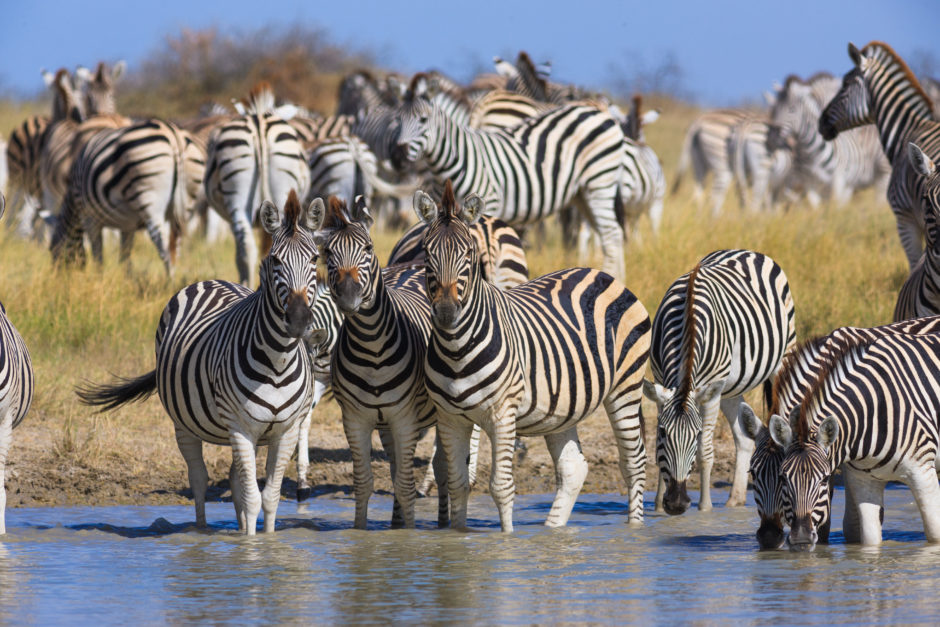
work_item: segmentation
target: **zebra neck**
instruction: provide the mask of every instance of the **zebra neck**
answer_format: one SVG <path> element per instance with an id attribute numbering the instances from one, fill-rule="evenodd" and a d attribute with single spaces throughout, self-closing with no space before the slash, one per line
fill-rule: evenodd
<path id="1" fill-rule="evenodd" d="M 356 332 L 355 337 L 360 338 L 367 337 L 372 341 L 392 335 L 395 327 L 387 323 L 396 315 L 393 303 L 380 271 L 374 271 L 373 295 L 370 301 L 363 301 L 355 313 L 346 314 L 343 320 L 343 325 Z"/>
<path id="2" fill-rule="evenodd" d="M 432 173 L 441 180 L 448 178 L 453 180 L 455 192 L 459 194 L 465 193 L 460 186 L 465 177 L 466 163 L 476 163 L 477 147 L 476 142 L 478 135 L 474 129 L 469 129 L 459 124 L 436 106 L 435 110 L 436 128 L 436 137 L 430 137 L 425 155 L 425 160 Z"/>
<path id="3" fill-rule="evenodd" d="M 892 68 L 894 80 L 885 80 L 870 86 L 874 119 L 884 151 L 893 166 L 897 157 L 906 153 L 908 140 L 924 122 L 933 120 L 931 107 L 923 98 L 917 89 L 905 76 L 901 68 Z"/>
<path id="4" fill-rule="evenodd" d="M 441 329 L 433 324 L 433 333 L 439 346 L 444 348 L 454 357 L 458 357 L 468 350 L 475 349 L 483 340 L 492 341 L 492 337 L 499 337 L 502 333 L 502 328 L 497 319 L 500 306 L 499 297 L 499 289 L 487 283 L 481 277 L 477 277 L 469 292 L 459 321 L 453 330 Z"/>
<path id="5" fill-rule="evenodd" d="M 246 298 L 246 305 L 249 310 L 248 315 L 253 322 L 246 349 L 252 359 L 256 359 L 262 354 L 266 354 L 275 368 L 280 361 L 286 362 L 292 356 L 294 351 L 303 348 L 301 339 L 292 337 L 288 334 L 283 312 L 276 305 L 277 296 L 263 287 Z"/>

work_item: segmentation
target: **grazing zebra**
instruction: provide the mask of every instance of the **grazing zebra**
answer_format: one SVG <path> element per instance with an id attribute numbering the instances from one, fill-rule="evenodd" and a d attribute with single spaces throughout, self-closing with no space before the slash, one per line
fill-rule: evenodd
<path id="1" fill-rule="evenodd" d="M 792 183 L 794 160 L 793 149 L 788 140 L 788 130 L 772 124 L 768 121 L 754 118 L 748 118 L 733 126 L 728 139 L 728 150 L 731 171 L 735 182 L 741 206 L 755 212 L 762 209 L 772 209 L 780 195 L 786 191 Z"/>
<path id="2" fill-rule="evenodd" d="M 820 73 L 805 81 L 791 75 L 786 80 L 771 104 L 770 116 L 773 123 L 788 128 L 795 143 L 795 167 L 813 205 L 818 205 L 820 197 L 829 197 L 838 206 L 848 203 L 854 192 L 873 186 L 883 189 L 887 184 L 891 168 L 883 152 L 877 133 L 873 127 L 862 127 L 841 133 L 832 141 L 825 141 L 819 131 L 819 121 L 823 108 L 837 94 L 842 82 L 828 73 Z"/>
<path id="3" fill-rule="evenodd" d="M 313 394 L 313 372 L 304 337 L 313 347 L 323 341 L 323 331 L 312 328 L 317 286 L 316 273 L 317 253 L 312 224 L 323 210 L 322 201 L 316 200 L 304 211 L 292 190 L 281 214 L 269 200 L 260 209 L 261 225 L 273 239 L 270 252 L 261 262 L 260 287 L 255 293 L 240 285 L 216 280 L 195 283 L 178 292 L 164 309 L 156 335 L 157 368 L 134 379 L 78 391 L 83 403 L 114 409 L 130 401 L 144 399 L 156 390 L 175 427 L 177 443 L 188 467 L 190 484 L 194 495 L 197 526 L 205 527 L 205 495 L 208 477 L 202 454 L 203 442 L 233 446 L 233 461 L 231 476 L 232 494 L 240 530 L 254 536 L 260 509 L 264 510 L 264 532 L 273 532 L 284 470 L 296 446 L 299 421 L 309 412 Z M 259 445 L 268 445 L 265 489 L 259 493 L 256 477 L 255 449 Z"/>
<path id="4" fill-rule="evenodd" d="M 710 172 L 712 175 L 710 197 L 712 215 L 719 216 L 728 189 L 733 179 L 727 147 L 732 128 L 750 116 L 747 112 L 736 110 L 720 110 L 705 112 L 691 124 L 684 138 L 672 193 L 677 193 L 685 173 L 691 165 L 695 181 L 695 199 L 701 205 L 704 201 L 704 181 Z"/>
<path id="5" fill-rule="evenodd" d="M 913 168 L 908 155 L 907 143 L 914 142 L 935 161 L 940 155 L 940 122 L 934 119 L 931 101 L 906 64 L 888 45 L 880 42 L 871 42 L 860 51 L 849 43 L 849 55 L 855 66 L 844 77 L 841 88 L 824 110 L 819 121 L 820 134 L 829 141 L 843 131 L 868 124 L 876 124 L 884 152 L 891 164 L 892 170 L 887 194 L 889 203 L 895 214 L 898 232 L 912 270 L 923 253 L 921 238 L 924 230 L 923 179 Z"/>
<path id="6" fill-rule="evenodd" d="M 790 527 L 789 540 L 791 550 L 812 550 L 818 540 L 817 528 L 830 516 L 829 477 L 841 465 L 847 492 L 851 492 L 857 516 L 857 529 L 847 530 L 847 536 L 867 545 L 880 544 L 885 483 L 900 480 L 910 488 L 921 513 L 928 542 L 940 542 L 940 486 L 937 481 L 940 402 L 940 381 L 935 374 L 940 370 L 940 336 L 892 334 L 880 338 L 851 340 L 828 356 L 796 410 L 792 425 L 778 415 L 771 416 L 768 430 L 775 444 L 785 451 L 780 467 L 779 491 L 785 521 Z"/>
<path id="7" fill-rule="evenodd" d="M 940 333 L 940 315 L 871 328 L 842 327 L 823 337 L 811 338 L 788 352 L 784 358 L 782 366 L 774 382 L 768 414 L 791 417 L 810 388 L 826 358 L 847 342 L 874 339 L 893 334 L 923 334 Z M 748 405 L 742 405 L 742 417 L 746 431 L 756 444 L 750 465 L 755 501 L 760 519 L 757 540 L 762 549 L 778 549 L 785 541 L 783 513 L 778 482 L 784 450 L 773 441 L 768 430 Z M 847 489 L 844 525 L 847 541 L 857 542 L 857 514 L 851 492 Z M 819 527 L 819 542 L 828 542 L 829 520 Z"/>
<path id="8" fill-rule="evenodd" d="M 0 302 L 0 535 L 5 534 L 5 507 L 6 503 L 5 476 L 6 465 L 13 429 L 20 424 L 30 407 L 34 386 L 32 365 L 28 351 L 22 337 L 8 318 L 4 306 Z M 0 192 L 0 218 L 5 208 L 5 198 Z"/>
<path id="9" fill-rule="evenodd" d="M 497 505 L 502 531 L 511 533 L 514 490 L 512 471 L 514 441 L 517 435 L 543 435 L 556 466 L 557 492 L 545 524 L 558 527 L 566 524 L 588 469 L 578 441 L 576 424 L 603 404 L 612 425 L 620 457 L 620 468 L 628 489 L 628 521 L 641 523 L 646 459 L 640 414 L 641 384 L 649 349 L 650 320 L 644 306 L 621 284 L 608 274 L 583 268 L 558 271 L 505 291 L 482 279 L 476 242 L 468 227 L 483 213 L 484 199 L 473 194 L 467 197 L 462 208 L 458 207 L 450 180 L 446 182 L 440 210 L 426 193 L 416 192 L 414 203 L 419 217 L 430 225 L 425 237 L 426 271 L 432 330 L 424 366 L 428 393 L 438 409 L 438 430 L 447 458 L 453 525 L 465 528 L 469 485 L 465 463 L 473 424 L 485 430 L 493 446 L 490 491 Z"/>
<path id="10" fill-rule="evenodd" d="M 657 455 L 660 477 L 656 507 L 674 515 L 682 514 L 690 504 L 685 485 L 695 459 L 701 476 L 700 511 L 711 510 L 711 473 L 714 457 L 712 438 L 720 407 L 731 427 L 736 449 L 734 474 L 727 506 L 741 506 L 745 502 L 748 466 L 755 442 L 745 434 L 740 416 L 743 394 L 763 383 L 766 391 L 786 352 L 795 342 L 794 307 L 785 273 L 769 256 L 746 250 L 720 250 L 707 255 L 690 272 L 679 277 L 666 292 L 653 322 L 651 361 L 655 382 L 644 380 L 644 392 L 658 406 Z"/>
<path id="11" fill-rule="evenodd" d="M 257 210 L 263 200 L 269 200 L 278 205 L 282 204 L 292 189 L 302 198 L 306 196 L 310 174 L 298 134 L 290 124 L 274 113 L 274 95 L 269 84 L 261 82 L 250 93 L 246 113 L 214 129 L 210 135 L 204 179 L 205 194 L 211 207 L 230 223 L 236 246 L 236 264 L 240 283 L 247 286 L 258 255 L 252 228 L 258 217 Z"/>
<path id="12" fill-rule="evenodd" d="M 73 163 L 69 193 L 53 234 L 51 248 L 55 259 L 84 260 L 83 233 L 89 234 L 95 261 L 102 262 L 102 227 L 117 228 L 121 234 L 120 258 L 123 263 L 128 261 L 136 231 L 144 227 L 155 246 L 168 274 L 172 274 L 177 242 L 189 210 L 194 206 L 201 191 L 206 156 L 191 135 L 170 123 L 155 118 L 110 131 L 101 131 L 85 144 Z"/>
<path id="13" fill-rule="evenodd" d="M 894 313 L 894 320 L 898 321 L 940 314 L 940 233 L 938 229 L 940 217 L 940 176 L 937 172 L 936 162 L 915 144 L 911 142 L 908 147 L 908 159 L 914 172 L 921 178 L 920 187 L 922 191 L 921 201 L 924 212 L 926 246 L 924 252 L 900 290 Z"/>
<path id="14" fill-rule="evenodd" d="M 366 529 L 369 498 L 374 487 L 370 462 L 371 434 L 378 426 L 390 433 L 392 472 L 395 495 L 405 527 L 414 528 L 415 476 L 413 462 L 415 447 L 422 431 L 436 422 L 435 408 L 428 399 L 422 366 L 430 329 L 430 308 L 421 268 L 402 269 L 390 276 L 380 270 L 369 231 L 373 219 L 359 196 L 350 212 L 338 198 L 331 197 L 321 220 L 315 224 L 317 242 L 326 265 L 329 290 L 344 319 L 332 356 L 331 375 L 334 398 L 341 407 L 344 429 L 353 459 L 356 505 L 355 528 Z M 439 526 L 447 523 L 446 467 L 440 466 L 436 469 L 439 485 Z"/>
<path id="15" fill-rule="evenodd" d="M 571 105 L 562 107 L 535 118 L 511 130 L 481 131 L 457 124 L 428 98 L 425 75 L 419 74 L 414 77 L 398 114 L 399 133 L 392 159 L 399 165 L 424 160 L 437 181 L 453 179 L 456 193 L 462 196 L 479 190 L 487 201 L 488 213 L 514 226 L 533 223 L 574 202 L 587 215 L 601 236 L 604 255 L 603 267 L 619 277 L 624 277 L 623 231 L 617 218 L 616 197 L 621 178 L 623 134 L 617 120 L 593 106 Z"/>

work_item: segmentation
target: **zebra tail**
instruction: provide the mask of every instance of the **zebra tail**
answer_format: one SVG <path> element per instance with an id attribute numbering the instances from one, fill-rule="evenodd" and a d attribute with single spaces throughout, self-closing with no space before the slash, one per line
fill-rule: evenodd
<path id="1" fill-rule="evenodd" d="M 97 385 L 89 385 L 85 387 L 77 387 L 75 392 L 82 404 L 101 407 L 99 411 L 110 411 L 130 402 L 144 401 L 156 391 L 156 369 L 135 378 L 118 378 L 117 383 Z"/>
<path id="2" fill-rule="evenodd" d="M 186 140 L 182 135 L 179 129 L 174 127 L 174 134 L 176 138 L 177 148 L 174 152 L 175 165 L 176 169 L 176 187 L 174 191 L 173 206 L 171 218 L 171 226 L 179 233 L 183 233 L 187 210 L 186 203 L 187 176 L 185 166 Z"/>

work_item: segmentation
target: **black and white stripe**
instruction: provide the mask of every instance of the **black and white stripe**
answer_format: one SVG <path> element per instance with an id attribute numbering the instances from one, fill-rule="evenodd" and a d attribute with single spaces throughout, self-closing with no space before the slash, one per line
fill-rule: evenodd
<path id="1" fill-rule="evenodd" d="M 895 215 L 899 235 L 911 269 L 916 266 L 923 252 L 922 239 L 924 228 L 923 179 L 913 168 L 909 158 L 908 143 L 913 141 L 935 162 L 940 155 L 940 123 L 933 116 L 932 103 L 904 61 L 886 44 L 872 41 L 860 51 L 849 43 L 849 54 L 855 66 L 843 79 L 841 88 L 822 112 L 819 124 L 820 134 L 830 140 L 845 130 L 873 123 L 878 131 L 884 152 L 891 164 L 892 171 L 887 193 L 889 203 Z"/>
<path id="2" fill-rule="evenodd" d="M 317 296 L 317 253 L 312 226 L 314 215 L 323 211 L 321 200 L 302 210 L 295 193 L 291 192 L 282 215 L 272 203 L 265 201 L 260 209 L 261 224 L 272 237 L 272 251 L 261 261 L 260 287 L 255 293 L 238 284 L 214 280 L 192 284 L 176 294 L 165 307 L 156 334 L 157 369 L 119 384 L 100 386 L 78 392 L 84 402 L 110 409 L 148 396 L 156 390 L 175 427 L 177 443 L 187 464 L 195 501 L 197 526 L 205 526 L 205 498 L 208 476 L 202 454 L 203 442 L 233 446 L 232 494 L 240 529 L 253 536 L 260 510 L 264 511 L 264 532 L 273 532 L 283 473 L 297 443 L 298 426 L 310 409 L 313 392 L 313 370 L 304 337 L 314 346 L 323 341 L 322 332 L 313 328 L 314 318 L 311 310 Z M 265 489 L 259 493 L 256 475 L 255 447 L 268 445 Z"/>
<path id="3" fill-rule="evenodd" d="M 769 210 L 775 206 L 782 195 L 794 186 L 794 154 L 792 145 L 788 140 L 788 129 L 763 119 L 747 118 L 732 127 L 728 140 L 729 165 L 735 182 L 740 205 L 752 211 Z"/>
<path id="4" fill-rule="evenodd" d="M 925 229 L 925 251 L 900 290 L 894 313 L 894 320 L 898 321 L 940 314 L 940 223 L 940 177 L 935 160 L 913 143 L 909 143 L 908 158 L 912 168 L 921 181 L 919 186 L 922 190 L 921 203 L 924 211 Z"/>
<path id="5" fill-rule="evenodd" d="M 785 273 L 769 256 L 746 250 L 719 250 L 704 257 L 692 271 L 678 278 L 667 291 L 653 321 L 651 361 L 655 382 L 644 381 L 644 392 L 658 407 L 657 455 L 660 477 L 656 505 L 671 514 L 682 514 L 691 503 L 684 487 L 696 461 L 701 479 L 699 510 L 711 510 L 711 470 L 714 460 L 712 438 L 720 407 L 731 427 L 736 449 L 735 470 L 727 505 L 744 505 L 749 461 L 755 445 L 745 432 L 739 416 L 744 393 L 762 384 L 768 385 L 787 351 L 795 341 L 794 307 Z"/>
<path id="6" fill-rule="evenodd" d="M 502 530 L 512 531 L 513 482 L 512 471 L 514 443 L 517 435 L 544 436 L 555 465 L 559 485 L 546 525 L 565 525 L 588 470 L 578 442 L 576 424 L 603 404 L 612 425 L 628 494 L 628 520 L 641 522 L 646 458 L 639 411 L 642 377 L 648 355 L 650 322 L 647 312 L 634 295 L 608 274 L 582 267 L 556 272 L 505 291 L 481 279 L 478 249 L 468 227 L 482 214 L 484 200 L 472 194 L 459 209 L 451 185 L 447 180 L 440 210 L 424 192 L 415 193 L 415 209 L 430 226 L 425 237 L 427 283 L 433 329 L 424 366 L 428 393 L 439 410 L 438 430 L 447 455 L 453 526 L 465 528 L 469 485 L 465 463 L 473 425 L 478 425 L 488 434 L 493 450 L 490 490 L 498 509 Z"/>

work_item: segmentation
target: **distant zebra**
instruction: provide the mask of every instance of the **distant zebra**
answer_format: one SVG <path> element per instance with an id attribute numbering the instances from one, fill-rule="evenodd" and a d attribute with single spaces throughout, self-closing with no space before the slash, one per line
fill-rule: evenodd
<path id="1" fill-rule="evenodd" d="M 436 423 L 436 412 L 427 395 L 422 366 L 430 328 L 430 309 L 422 271 L 416 267 L 405 269 L 388 278 L 380 269 L 369 231 L 373 219 L 359 196 L 350 211 L 340 199 L 332 196 L 322 219 L 316 223 L 316 239 L 326 265 L 329 290 L 344 319 L 331 361 L 331 377 L 334 397 L 342 409 L 344 429 L 353 459 L 356 504 L 355 527 L 362 530 L 367 526 L 368 501 L 373 489 L 373 478 L 370 464 L 371 434 L 377 427 L 390 431 L 390 456 L 395 495 L 405 527 L 414 528 L 415 475 L 413 462 L 415 447 L 422 431 Z M 440 465 L 436 470 L 439 486 L 439 526 L 447 525 L 447 509 L 446 468 Z"/>
<path id="2" fill-rule="evenodd" d="M 794 156 L 793 149 L 788 140 L 788 130 L 762 119 L 748 118 L 733 126 L 728 139 L 729 166 L 732 172 L 741 206 L 753 211 L 773 209 L 781 195 L 792 186 L 794 177 Z"/>
<path id="3" fill-rule="evenodd" d="M 873 123 L 878 130 L 884 152 L 891 164 L 892 171 L 888 189 L 888 201 L 894 211 L 899 235 L 911 268 L 915 267 L 923 251 L 921 240 L 924 228 L 923 179 L 913 168 L 908 156 L 907 143 L 914 142 L 935 161 L 940 155 L 940 123 L 933 116 L 932 103 L 904 61 L 887 44 L 872 41 L 860 51 L 849 43 L 849 55 L 856 66 L 844 76 L 841 88 L 824 110 L 819 123 L 820 134 L 828 140 L 835 138 L 841 131 Z"/>
<path id="4" fill-rule="evenodd" d="M 8 318 L 4 306 L 0 302 L 0 535 L 6 534 L 5 519 L 6 491 L 5 486 L 5 472 L 13 429 L 20 424 L 30 407 L 34 386 L 32 365 L 28 351 L 22 337 Z M 0 192 L 0 218 L 3 214 L 5 207 L 5 197 Z"/>
<path id="5" fill-rule="evenodd" d="M 791 424 L 777 414 L 771 417 L 768 430 L 775 444 L 786 452 L 780 466 L 779 489 L 784 521 L 790 526 L 789 540 L 791 550 L 812 550 L 818 540 L 818 527 L 830 519 L 830 475 L 841 466 L 847 491 L 852 493 L 857 514 L 857 529 L 847 530 L 847 536 L 869 546 L 881 542 L 881 519 L 884 503 L 884 488 L 888 481 L 901 481 L 910 488 L 921 514 L 928 543 L 940 542 L 940 486 L 937 482 L 940 403 L 940 336 L 891 334 L 880 338 L 851 340 L 828 356 L 801 402 Z"/>
<path id="6" fill-rule="evenodd" d="M 82 80 L 81 91 L 85 104 L 84 110 L 87 116 L 106 115 L 115 114 L 117 109 L 114 93 L 114 85 L 123 75 L 127 65 L 124 61 L 120 61 L 109 67 L 105 62 L 99 62 L 94 73 L 90 72 L 85 68 L 80 68 L 75 72 Z"/>
<path id="7" fill-rule="evenodd" d="M 310 174 L 299 138 L 293 127 L 274 113 L 274 96 L 268 83 L 260 83 L 250 93 L 247 113 L 214 129 L 210 135 L 204 179 L 205 193 L 211 207 L 230 223 L 236 244 L 236 264 L 240 283 L 247 285 L 256 263 L 258 253 L 252 229 L 257 217 L 257 209 L 263 200 L 269 200 L 279 205 L 284 203 L 289 192 L 293 190 L 302 198 L 306 196 Z"/>
<path id="8" fill-rule="evenodd" d="M 770 117 L 774 123 L 788 128 L 795 143 L 795 167 L 813 205 L 817 205 L 821 197 L 828 197 L 838 206 L 845 205 L 856 191 L 873 186 L 881 189 L 887 185 L 891 167 L 883 153 L 877 133 L 873 127 L 862 127 L 841 133 L 833 141 L 825 141 L 819 131 L 819 120 L 823 109 L 839 90 L 841 83 L 840 79 L 821 72 L 805 81 L 793 76 L 789 76 L 771 104 Z"/>
<path id="9" fill-rule="evenodd" d="M 83 233 L 88 233 L 95 261 L 102 262 L 102 227 L 113 227 L 121 232 L 120 260 L 128 262 L 136 231 L 144 227 L 155 246 L 168 274 L 172 274 L 177 242 L 186 218 L 201 192 L 205 155 L 192 136 L 170 123 L 155 118 L 114 130 L 98 132 L 82 149 L 73 163 L 69 193 L 53 234 L 51 247 L 54 259 L 84 260 Z"/>
<path id="10" fill-rule="evenodd" d="M 512 467 L 515 435 L 544 436 L 556 467 L 557 492 L 545 524 L 556 527 L 566 524 L 588 470 L 581 452 L 575 425 L 603 404 L 613 428 L 628 493 L 628 520 L 642 522 L 646 459 L 640 414 L 641 384 L 649 349 L 649 316 L 640 301 L 609 274 L 582 268 L 557 271 L 504 292 L 481 278 L 478 249 L 468 227 L 483 213 L 484 199 L 473 194 L 459 208 L 450 182 L 446 182 L 440 210 L 427 194 L 416 192 L 414 204 L 419 216 L 430 225 L 425 238 L 427 287 L 431 303 L 432 332 L 424 367 L 428 393 L 438 409 L 438 430 L 447 456 L 453 527 L 465 528 L 469 487 L 465 462 L 473 425 L 480 425 L 493 444 L 490 491 L 497 506 L 502 530 L 511 533 L 514 490 Z"/>
<path id="11" fill-rule="evenodd" d="M 674 194 L 678 191 L 683 176 L 691 165 L 695 181 L 695 199 L 701 205 L 704 201 L 704 181 L 710 172 L 712 175 L 710 197 L 712 215 L 719 215 L 728 189 L 733 180 L 733 175 L 729 167 L 730 161 L 727 148 L 729 136 L 733 127 L 750 116 L 747 112 L 736 110 L 718 110 L 704 113 L 692 123 L 686 133 L 683 143 L 672 192 Z"/>
<path id="12" fill-rule="evenodd" d="M 604 267 L 620 278 L 624 276 L 623 231 L 618 221 L 615 203 L 622 170 L 623 133 L 616 119 L 592 106 L 568 105 L 530 120 L 511 130 L 481 131 L 457 124 L 432 103 L 427 94 L 425 77 L 419 73 L 413 79 L 399 113 L 400 129 L 392 159 L 399 165 L 424 160 L 437 182 L 453 178 L 456 193 L 461 196 L 479 191 L 487 201 L 488 213 L 514 226 L 534 223 L 574 202 L 587 215 L 601 236 L 604 254 Z"/>
<path id="13" fill-rule="evenodd" d="M 926 246 L 924 252 L 900 290 L 894 313 L 894 320 L 898 321 L 940 314 L 940 223 L 940 175 L 935 161 L 915 144 L 911 142 L 908 147 L 908 159 L 913 170 L 920 179 L 919 186 L 922 190 L 921 202 L 924 211 L 925 225 L 925 240 Z"/>
<path id="14" fill-rule="evenodd" d="M 274 205 L 266 200 L 259 211 L 263 228 L 273 237 L 271 252 L 261 261 L 261 287 L 254 293 L 240 285 L 214 280 L 192 284 L 176 294 L 164 309 L 156 335 L 157 368 L 136 378 L 78 391 L 82 402 L 110 409 L 147 397 L 156 390 L 175 427 L 177 443 L 186 461 L 195 502 L 197 526 L 206 526 L 205 498 L 208 476 L 202 454 L 203 442 L 232 446 L 234 458 L 231 475 L 232 495 L 240 530 L 254 536 L 260 509 L 264 510 L 264 532 L 273 532 L 283 473 L 297 443 L 298 424 L 310 409 L 313 391 L 313 372 L 307 348 L 301 338 L 308 337 L 313 346 L 322 341 L 321 332 L 312 328 L 317 286 L 316 275 L 317 253 L 311 225 L 317 214 L 323 212 L 322 201 L 315 201 L 305 210 L 301 208 L 295 192 L 290 191 L 282 216 Z M 256 475 L 255 447 L 268 444 L 265 490 L 259 493 Z"/>
<path id="15" fill-rule="evenodd" d="M 940 315 L 871 328 L 842 327 L 823 337 L 808 339 L 787 352 L 774 384 L 767 416 L 776 415 L 790 419 L 798 415 L 799 407 L 828 356 L 849 341 L 873 339 L 893 334 L 919 334 L 940 333 Z M 783 506 L 780 501 L 779 477 L 784 450 L 773 441 L 768 430 L 748 405 L 742 405 L 742 417 L 746 431 L 756 444 L 750 467 L 755 500 L 761 523 L 756 535 L 761 549 L 777 549 L 785 542 Z M 844 533 L 848 542 L 858 542 L 858 519 L 851 490 L 846 490 Z M 820 526 L 818 532 L 819 542 L 828 542 L 829 520 Z"/>
<path id="16" fill-rule="evenodd" d="M 701 482 L 700 511 L 711 510 L 711 471 L 714 459 L 712 438 L 720 407 L 731 427 L 736 449 L 734 474 L 727 506 L 741 506 L 745 500 L 749 462 L 755 443 L 745 433 L 740 417 L 742 394 L 764 383 L 766 391 L 786 352 L 795 342 L 794 306 L 785 273 L 769 256 L 746 250 L 718 250 L 706 256 L 690 272 L 679 277 L 666 292 L 653 321 L 651 365 L 656 382 L 644 381 L 644 393 L 658 405 L 657 460 L 661 476 L 655 505 L 672 515 L 683 514 L 691 502 L 685 488 L 694 460 L 699 466 Z"/>
<path id="17" fill-rule="evenodd" d="M 18 235 L 24 238 L 32 238 L 37 231 L 34 227 L 42 195 L 42 191 L 39 173 L 39 163 L 43 137 L 51 121 L 49 117 L 36 115 L 27 118 L 11 132 L 6 148 L 9 188 L 11 192 L 10 214 L 16 221 L 15 229 Z"/>

